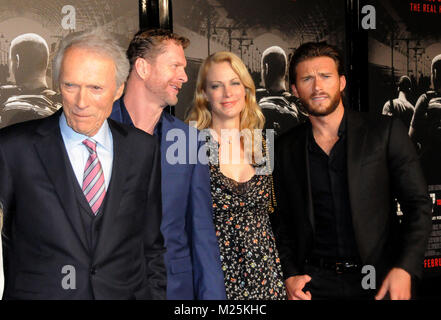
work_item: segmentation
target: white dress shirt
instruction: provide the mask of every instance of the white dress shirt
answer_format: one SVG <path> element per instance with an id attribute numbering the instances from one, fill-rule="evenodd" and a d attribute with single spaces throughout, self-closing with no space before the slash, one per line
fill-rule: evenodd
<path id="1" fill-rule="evenodd" d="M 68 126 L 64 113 L 60 117 L 59 122 L 61 133 L 68 156 L 79 185 L 82 188 L 84 169 L 90 154 L 86 147 L 82 142 L 86 139 L 91 139 L 97 142 L 97 146 L 96 151 L 103 170 L 105 185 L 107 191 L 108 189 L 112 171 L 113 157 L 113 137 L 106 119 L 99 130 L 92 138 L 85 135 L 78 133 Z"/>

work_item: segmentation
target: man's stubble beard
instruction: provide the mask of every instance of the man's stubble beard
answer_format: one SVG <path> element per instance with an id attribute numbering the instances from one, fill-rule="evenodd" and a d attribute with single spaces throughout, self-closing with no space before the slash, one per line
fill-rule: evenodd
<path id="1" fill-rule="evenodd" d="M 147 83 L 148 84 L 144 84 L 146 90 L 147 90 L 153 95 L 160 99 L 158 100 L 164 102 L 159 106 L 164 109 L 169 106 L 173 106 L 177 105 L 178 101 L 178 95 L 174 96 L 170 96 L 167 92 L 167 87 L 163 88 L 161 88 L 161 86 L 152 85 Z"/>
<path id="2" fill-rule="evenodd" d="M 341 94 L 342 93 L 338 92 L 332 98 L 329 105 L 325 110 L 319 111 L 314 110 L 314 108 L 306 101 L 302 98 L 300 98 L 300 100 L 303 105 L 305 110 L 308 114 L 308 115 L 318 117 L 323 117 L 328 115 L 334 112 L 337 108 L 340 103 L 341 99 Z"/>

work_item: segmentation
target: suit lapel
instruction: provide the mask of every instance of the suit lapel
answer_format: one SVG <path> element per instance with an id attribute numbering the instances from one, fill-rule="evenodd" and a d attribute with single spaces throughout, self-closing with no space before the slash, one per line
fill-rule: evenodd
<path id="1" fill-rule="evenodd" d="M 308 141 L 310 126 L 307 126 L 307 128 L 304 132 L 304 136 L 299 140 L 301 144 L 299 149 L 304 151 L 304 158 L 301 160 L 304 161 L 306 171 L 304 176 L 304 180 L 302 183 L 303 188 L 306 192 L 307 202 L 306 200 L 307 207 L 306 209 L 308 213 L 308 218 L 312 228 L 314 234 L 315 232 L 315 221 L 314 217 L 311 186 L 310 173 L 309 153 L 308 150 Z M 303 163 L 302 165 L 301 167 L 303 167 Z"/>
<path id="2" fill-rule="evenodd" d="M 35 147 L 42 163 L 50 180 L 53 184 L 59 200 L 63 207 L 66 215 L 77 235 L 85 250 L 88 250 L 86 236 L 79 213 L 78 204 L 72 186 L 77 181 L 72 181 L 69 171 L 73 171 L 69 161 L 67 153 L 65 149 L 59 126 L 59 118 L 61 114 L 61 110 L 45 120 L 36 132 L 44 137 L 35 143 Z"/>
<path id="3" fill-rule="evenodd" d="M 126 175 L 130 164 L 130 158 L 131 156 L 128 151 L 128 141 L 126 141 L 127 131 L 121 126 L 112 120 L 108 119 L 109 126 L 111 130 L 113 142 L 113 161 L 111 177 L 108 190 L 107 190 L 103 207 L 101 212 L 103 221 L 101 230 L 98 235 L 98 239 L 95 250 L 95 254 L 98 255 L 101 253 L 106 254 L 103 250 L 99 250 L 99 246 L 103 244 L 101 239 L 113 239 L 112 235 L 106 233 L 111 232 L 112 228 L 109 228 L 118 212 Z"/>
<path id="4" fill-rule="evenodd" d="M 347 162 L 348 188 L 354 233 L 356 237 L 360 255 L 362 258 L 366 256 L 365 248 L 363 246 L 363 241 L 360 241 L 363 227 L 365 224 L 364 219 L 369 219 L 369 216 L 359 215 L 360 210 L 357 198 L 360 193 L 359 189 L 362 184 L 363 178 L 361 172 L 361 164 L 365 154 L 368 129 L 363 120 L 358 112 L 347 111 Z"/>
<path id="5" fill-rule="evenodd" d="M 161 156 L 166 154 L 166 152 L 169 146 L 175 142 L 173 141 L 167 141 L 166 138 L 167 132 L 171 129 L 173 129 L 172 122 L 174 122 L 175 121 L 171 115 L 165 112 L 163 112 L 161 116 L 161 125 L 160 132 L 158 132 L 159 137 L 160 139 L 161 163 L 161 168 L 168 168 L 168 164 L 166 161 L 166 157 Z"/>
<path id="6" fill-rule="evenodd" d="M 367 128 L 358 114 L 347 109 L 347 163 L 348 183 L 349 191 L 350 195 L 354 192 L 359 184 L 360 186 L 360 178 L 361 160 L 363 160 L 366 141 Z M 351 208 L 354 204 L 351 197 Z"/>

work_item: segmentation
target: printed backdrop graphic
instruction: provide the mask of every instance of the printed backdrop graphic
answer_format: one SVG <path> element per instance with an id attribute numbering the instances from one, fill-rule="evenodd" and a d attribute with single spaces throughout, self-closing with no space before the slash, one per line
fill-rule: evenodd
<path id="1" fill-rule="evenodd" d="M 173 21 L 174 31 L 189 38 L 192 44 L 186 49 L 188 81 L 181 91 L 174 115 L 183 120 L 192 102 L 198 70 L 203 60 L 216 51 L 232 51 L 243 60 L 254 80 L 257 90 L 257 98 L 266 118 L 266 128 L 274 129 L 278 135 L 306 119 L 300 103 L 290 92 L 287 76 L 287 64 L 293 51 L 307 41 L 325 41 L 339 47 L 346 56 L 346 0 L 174 0 L 173 5 Z M 441 54 L 441 0 L 358 0 L 359 6 L 369 5 L 375 9 L 376 28 L 368 31 L 368 62 L 366 86 L 362 88 L 368 101 L 362 101 L 371 112 L 397 116 L 403 121 L 419 153 L 433 203 L 433 228 L 424 262 L 425 273 L 419 296 L 439 296 L 437 289 L 441 284 Z M 116 35 L 125 49 L 139 26 L 138 0 L 0 0 L 0 128 L 18 122 L 48 116 L 61 107 L 60 96 L 52 78 L 52 59 L 62 38 L 70 33 L 99 26 Z M 359 106 L 348 106 L 355 109 Z"/>
<path id="2" fill-rule="evenodd" d="M 276 0 L 270 1 L 240 0 L 180 0 L 173 2 L 173 19 L 174 31 L 189 38 L 192 42 L 186 52 L 188 64 L 187 69 L 189 82 L 184 85 L 179 97 L 179 102 L 175 109 L 175 115 L 183 119 L 192 102 L 198 70 L 202 62 L 208 55 L 218 51 L 231 51 L 240 57 L 248 68 L 257 88 L 257 100 L 263 111 L 267 121 L 267 128 L 274 128 L 278 134 L 288 129 L 304 119 L 304 115 L 296 98 L 290 94 L 286 76 L 287 64 L 293 50 L 303 43 L 310 41 L 326 41 L 339 47 L 344 51 L 345 45 L 345 1 L 310 0 Z"/>
<path id="3" fill-rule="evenodd" d="M 109 33 L 114 33 L 125 49 L 139 25 L 138 0 L 43 0 L 38 1 L 26 0 L 1 0 L 0 5 L 0 128 L 21 121 L 38 118 L 50 115 L 60 107 L 60 98 L 53 83 L 52 74 L 52 60 L 61 39 L 69 33 L 100 26 L 104 27 Z"/>
<path id="4" fill-rule="evenodd" d="M 424 0 L 372 0 L 370 1 L 360 1 L 362 5 L 372 5 L 376 11 L 376 29 L 368 31 L 368 94 L 369 111 L 398 117 L 403 121 L 419 153 L 424 173 L 429 185 L 429 191 L 433 201 L 433 230 L 426 253 L 424 264 L 426 278 L 436 277 L 439 281 L 429 280 L 425 285 L 434 287 L 436 283 L 440 284 L 441 266 L 441 227 L 440 223 L 441 215 L 441 103 L 441 30 L 439 24 L 441 17 L 441 2 Z"/>

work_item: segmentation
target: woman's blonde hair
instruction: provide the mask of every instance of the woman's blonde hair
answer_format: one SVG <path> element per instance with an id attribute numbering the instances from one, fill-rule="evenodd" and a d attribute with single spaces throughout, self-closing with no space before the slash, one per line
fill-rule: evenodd
<path id="1" fill-rule="evenodd" d="M 207 74 L 212 64 L 224 62 L 228 62 L 233 70 L 238 76 L 245 88 L 245 106 L 240 115 L 240 123 L 239 130 L 246 135 L 248 131 L 253 142 L 253 149 L 256 147 L 261 148 L 262 142 L 260 134 L 258 139 L 255 139 L 255 129 L 263 129 L 265 121 L 264 115 L 256 101 L 256 91 L 254 82 L 245 65 L 240 58 L 231 52 L 221 51 L 213 54 L 206 58 L 199 69 L 196 85 L 193 104 L 189 111 L 185 121 L 188 123 L 192 121 L 196 123 L 196 127 L 200 130 L 208 128 L 212 125 L 212 121 L 211 108 L 204 94 L 207 84 Z"/>

